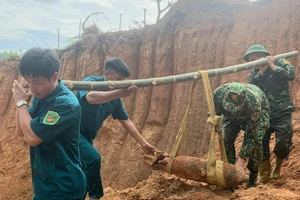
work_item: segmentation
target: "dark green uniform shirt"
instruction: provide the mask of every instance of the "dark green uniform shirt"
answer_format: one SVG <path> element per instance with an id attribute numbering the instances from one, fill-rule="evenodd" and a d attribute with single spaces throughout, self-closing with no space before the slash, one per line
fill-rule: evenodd
<path id="1" fill-rule="evenodd" d="M 82 136 L 84 136 L 88 141 L 88 142 L 92 144 L 94 139 L 97 135 L 98 130 L 101 128 L 102 124 L 106 118 L 110 115 L 112 115 L 113 119 L 126 120 L 128 119 L 128 116 L 125 110 L 121 99 L 119 98 L 110 101 L 102 104 L 89 104 L 86 99 L 85 95 L 86 95 L 88 91 L 79 91 L 75 94 L 78 99 L 82 108 L 82 117 L 80 131 Z M 89 76 L 84 79 L 84 81 L 104 81 L 104 77 L 102 76 Z"/>
<path id="2" fill-rule="evenodd" d="M 222 130 L 226 152 L 229 163 L 234 164 L 236 160 L 235 141 L 240 130 L 244 130 L 244 136 L 243 143 L 240 150 L 239 156 L 244 159 L 249 159 L 247 167 L 250 172 L 250 181 L 256 179 L 259 163 L 260 165 L 263 153 L 263 148 L 262 143 L 265 131 L 269 126 L 269 103 L 264 93 L 256 86 L 251 84 L 239 83 L 234 82 L 222 85 L 215 90 L 213 94 L 215 109 L 217 115 L 223 115 L 222 120 Z"/>
<path id="3" fill-rule="evenodd" d="M 267 99 L 265 95 L 257 86 L 250 84 L 239 83 L 233 82 L 235 83 L 231 83 L 225 84 L 219 87 L 214 91 L 213 96 L 216 114 L 219 115 L 223 115 L 223 123 L 222 125 L 226 125 L 224 122 L 234 121 L 236 122 L 247 121 L 250 123 L 258 123 L 260 117 L 263 124 L 270 124 L 269 123 L 269 104 Z M 235 101 L 231 99 L 231 95 L 235 95 L 234 94 L 239 96 Z M 269 127 L 266 125 L 264 125 L 264 127 Z"/>
<path id="4" fill-rule="evenodd" d="M 270 104 L 271 111 L 270 116 L 271 119 L 277 118 L 286 114 L 293 112 L 295 109 L 290 97 L 289 81 L 294 80 L 295 78 L 295 72 L 293 66 L 285 59 L 282 58 L 275 61 L 276 68 L 275 72 L 268 67 L 262 77 L 260 74 L 258 69 L 254 69 L 249 73 L 249 77 L 248 79 L 249 83 L 257 85 L 266 95 Z"/>
<path id="5" fill-rule="evenodd" d="M 34 189 L 34 200 L 70 200 L 84 197 L 86 186 L 85 176 L 80 167 L 79 144 L 79 136 L 81 113 L 81 109 L 78 101 L 73 93 L 59 80 L 59 83 L 55 90 L 46 98 L 42 100 L 34 98 L 29 110 L 32 119 L 30 123 L 31 128 L 36 135 L 44 141 L 36 146 L 30 148 L 30 153 L 32 173 L 32 181 Z"/>

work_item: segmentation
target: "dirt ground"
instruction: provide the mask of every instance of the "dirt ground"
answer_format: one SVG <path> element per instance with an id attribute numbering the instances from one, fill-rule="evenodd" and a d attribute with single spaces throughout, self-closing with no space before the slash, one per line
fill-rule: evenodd
<path id="1" fill-rule="evenodd" d="M 243 63 L 242 56 L 250 45 L 257 43 L 263 44 L 273 55 L 300 49 L 299 37 L 300 33 L 300 1 L 288 0 L 260 0 L 256 2 L 250 2 L 246 0 L 179 0 L 159 23 L 140 30 L 134 30 L 111 33 L 101 33 L 96 29 L 91 28 L 84 33 L 83 39 L 61 54 L 61 78 L 65 80 L 81 80 L 90 74 L 101 75 L 103 71 L 103 63 L 107 58 L 115 56 L 122 58 L 128 65 L 131 71 L 130 79 L 139 79 L 194 72 L 203 69 L 213 69 Z M 291 84 L 292 99 L 297 109 L 293 115 L 294 129 L 293 149 L 289 158 L 284 162 L 282 177 L 277 181 L 246 190 L 244 185 L 232 191 L 209 185 L 188 180 L 180 179 L 162 172 L 150 170 L 143 162 L 143 153 L 140 147 L 121 127 L 119 123 L 109 118 L 103 125 L 95 142 L 95 146 L 101 153 L 103 157 L 101 171 L 105 188 L 105 199 L 135 200 L 144 199 L 251 199 L 300 199 L 300 164 L 298 160 L 300 156 L 300 84 L 299 80 L 300 68 L 299 56 L 288 60 L 295 66 L 297 77 Z M 32 190 L 28 146 L 21 138 L 15 135 L 15 127 L 14 123 L 15 105 L 12 99 L 11 86 L 14 79 L 21 80 L 17 67 L 19 62 L 17 58 L 9 61 L 0 61 L 0 189 L 0 200 L 21 199 L 32 199 Z M 140 88 L 135 94 L 123 99 L 127 111 L 140 132 L 148 141 L 162 151 L 170 152 L 186 108 L 191 82 L 157 87 Z M 179 155 L 186 155 L 196 157 L 206 157 L 210 137 L 209 128 L 206 122 L 207 106 L 204 96 L 203 85 L 199 81 L 192 101 L 191 110 L 187 125 L 186 135 L 183 140 Z M 211 78 L 212 90 L 224 83 L 235 81 L 246 82 L 248 72 L 241 72 L 237 74 Z M 240 146 L 242 134 L 235 145 Z M 274 146 L 274 137 L 270 145 Z"/>
<path id="2" fill-rule="evenodd" d="M 296 200 L 300 199 L 300 188 L 299 184 L 300 172 L 300 164 L 297 159 L 300 155 L 300 135 L 299 137 L 300 127 L 295 127 L 295 134 L 293 140 L 293 149 L 289 159 L 284 162 L 282 170 L 282 176 L 278 179 L 266 184 L 262 184 L 254 188 L 246 189 L 245 184 L 239 186 L 233 191 L 224 189 L 217 186 L 210 186 L 205 183 L 201 183 L 189 180 L 177 178 L 178 177 L 162 172 L 155 172 L 145 180 L 138 183 L 135 187 L 122 190 L 115 190 L 110 187 L 105 188 L 105 200 L 142 199 L 156 200 L 160 199 L 185 200 L 195 200 L 210 199 L 225 200 L 229 199 L 234 200 L 254 200 L 267 199 L 286 200 L 291 199 Z M 241 145 L 242 139 L 242 132 L 236 143 L 237 148 Z M 274 148 L 274 137 L 272 137 L 270 147 Z M 274 164 L 274 154 L 272 157 L 272 167 Z"/>

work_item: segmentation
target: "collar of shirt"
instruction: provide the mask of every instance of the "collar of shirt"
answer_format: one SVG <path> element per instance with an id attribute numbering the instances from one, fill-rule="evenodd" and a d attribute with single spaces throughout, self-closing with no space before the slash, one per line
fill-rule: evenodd
<path id="1" fill-rule="evenodd" d="M 64 86 L 63 82 L 59 79 L 58 81 L 58 85 L 57 86 L 51 94 L 44 99 L 40 99 L 41 102 L 46 102 L 48 103 L 53 101 L 59 93 L 63 90 L 63 86 Z"/>

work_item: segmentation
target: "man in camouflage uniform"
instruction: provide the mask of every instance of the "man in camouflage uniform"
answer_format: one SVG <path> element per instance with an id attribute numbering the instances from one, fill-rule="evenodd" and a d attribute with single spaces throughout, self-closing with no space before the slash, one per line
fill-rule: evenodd
<path id="1" fill-rule="evenodd" d="M 226 152 L 229 163 L 235 164 L 236 156 L 234 142 L 241 130 L 245 130 L 243 143 L 239 155 L 239 162 L 243 164 L 238 167 L 243 168 L 246 159 L 249 159 L 247 167 L 250 171 L 249 178 L 247 185 L 247 188 L 256 186 L 256 182 L 259 164 L 261 163 L 263 151 L 262 142 L 265 131 L 269 126 L 269 104 L 267 99 L 263 92 L 256 86 L 251 84 L 239 83 L 231 83 L 225 84 L 217 88 L 214 92 L 214 102 L 216 113 L 216 115 L 222 115 L 222 129 Z"/>
<path id="2" fill-rule="evenodd" d="M 274 57 L 261 45 L 252 45 L 244 56 L 245 61 L 253 61 L 267 56 L 268 60 L 268 64 L 252 70 L 249 75 L 249 82 L 258 86 L 266 95 L 270 104 L 270 126 L 266 132 L 263 141 L 263 147 L 264 151 L 263 156 L 263 161 L 259 168 L 260 177 L 259 182 L 263 183 L 267 182 L 273 178 L 276 179 L 280 177 L 280 169 L 284 159 L 286 159 L 290 153 L 292 144 L 293 128 L 291 120 L 291 114 L 295 109 L 290 97 L 289 82 L 295 79 L 295 72 L 293 66 L 286 60 L 282 58 L 275 61 Z M 270 152 L 269 144 L 270 140 L 270 136 L 275 131 L 276 143 L 274 150 L 276 156 L 276 160 L 274 168 L 271 175 Z"/>

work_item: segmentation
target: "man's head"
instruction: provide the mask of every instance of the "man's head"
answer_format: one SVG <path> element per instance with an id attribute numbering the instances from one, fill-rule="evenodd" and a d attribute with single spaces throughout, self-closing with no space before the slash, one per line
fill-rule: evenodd
<path id="1" fill-rule="evenodd" d="M 227 111 L 233 113 L 235 113 L 241 110 L 241 109 L 244 105 L 246 101 L 246 96 L 247 88 L 245 84 L 241 83 L 233 82 L 234 83 L 229 83 L 226 89 L 225 95 L 223 101 L 223 108 Z"/>
<path id="2" fill-rule="evenodd" d="M 118 58 L 110 58 L 110 59 L 106 61 L 104 69 L 104 77 L 105 81 L 112 80 L 110 81 L 123 80 L 129 77 L 129 71 L 128 67 L 124 61 Z"/>
<path id="3" fill-rule="evenodd" d="M 270 53 L 266 50 L 264 46 L 257 44 L 250 46 L 247 51 L 243 58 L 244 58 L 244 60 L 248 62 L 260 59 L 260 58 L 270 55 Z"/>
<path id="4" fill-rule="evenodd" d="M 37 98 L 42 99 L 46 98 L 48 96 L 53 92 L 57 85 L 58 76 L 60 65 L 59 59 L 57 55 L 54 51 L 50 49 L 32 48 L 25 53 L 22 57 L 20 62 L 19 69 L 22 75 L 28 83 L 31 91 Z"/>

